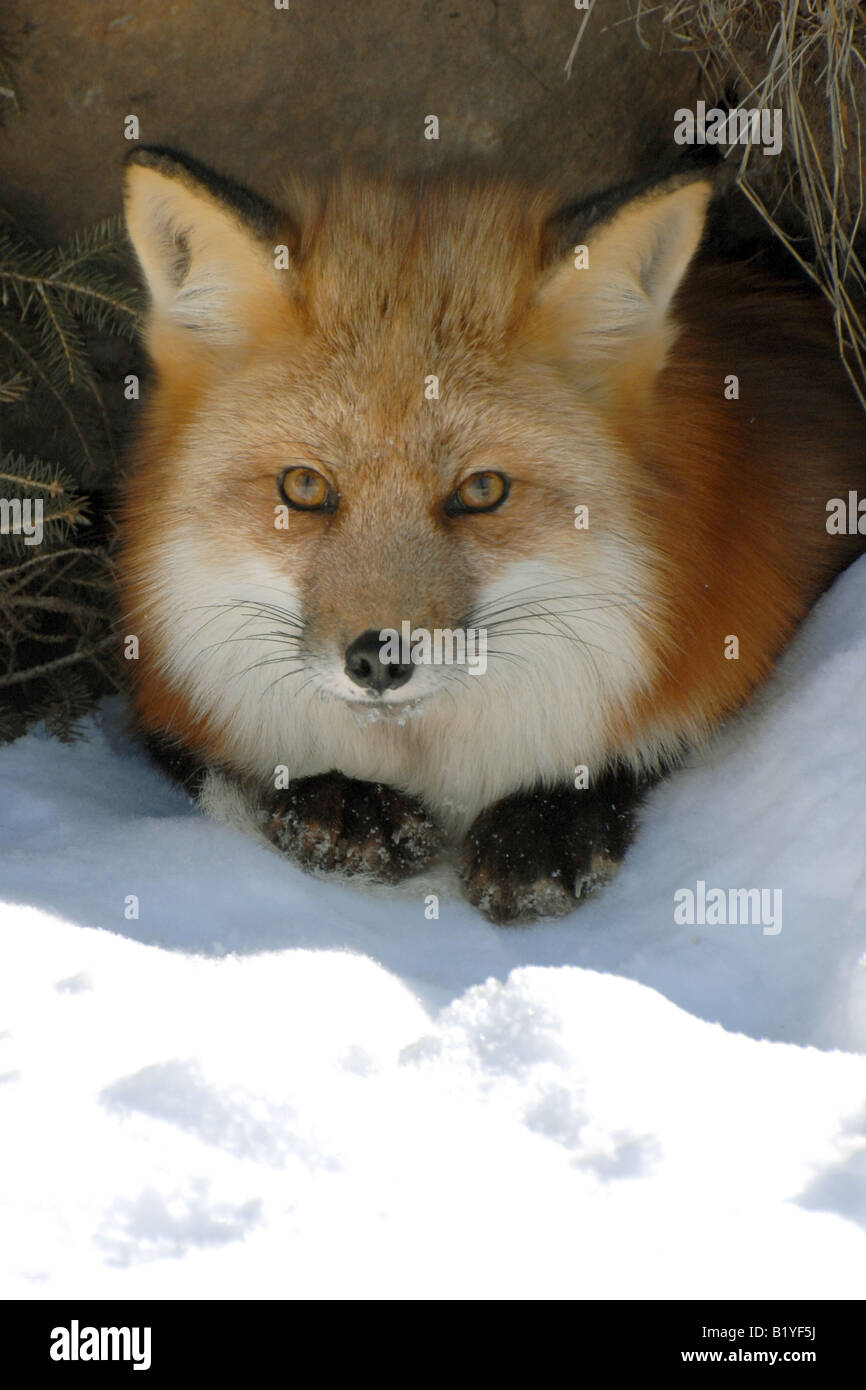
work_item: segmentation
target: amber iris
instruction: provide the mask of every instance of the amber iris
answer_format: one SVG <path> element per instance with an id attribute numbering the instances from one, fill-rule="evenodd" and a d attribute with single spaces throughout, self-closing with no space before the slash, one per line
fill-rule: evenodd
<path id="1" fill-rule="evenodd" d="M 453 500 L 455 510 L 460 511 L 482 512 L 492 510 L 501 504 L 508 494 L 508 481 L 502 474 L 491 471 L 475 473 L 464 480 L 456 490 Z"/>
<path id="2" fill-rule="evenodd" d="M 282 476 L 280 486 L 286 501 L 290 506 L 302 510 L 320 510 L 333 501 L 333 496 L 326 480 L 319 472 L 304 466 L 297 466 L 287 470 Z"/>

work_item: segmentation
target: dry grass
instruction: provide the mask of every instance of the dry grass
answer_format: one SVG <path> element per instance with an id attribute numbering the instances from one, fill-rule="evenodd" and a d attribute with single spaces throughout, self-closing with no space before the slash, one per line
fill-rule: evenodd
<path id="1" fill-rule="evenodd" d="M 634 23 L 643 46 L 656 49 L 667 43 L 693 54 L 704 72 L 707 101 L 716 105 L 724 93 L 733 89 L 740 107 L 782 109 L 783 153 L 770 159 L 750 145 L 730 147 L 729 156 L 740 160 L 736 182 L 774 234 L 828 298 L 833 307 L 841 355 L 862 404 L 866 405 L 866 273 L 856 246 L 863 219 L 863 136 L 861 112 L 866 104 L 866 5 L 855 0 L 678 0 L 662 5 L 635 0 Z"/>

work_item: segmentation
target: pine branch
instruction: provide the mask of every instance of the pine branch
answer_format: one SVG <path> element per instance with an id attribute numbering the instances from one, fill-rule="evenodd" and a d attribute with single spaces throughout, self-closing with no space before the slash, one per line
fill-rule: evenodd
<path id="1" fill-rule="evenodd" d="M 0 381 L 0 404 L 17 404 L 25 398 L 30 388 L 30 382 L 24 373 L 18 372 L 4 381 Z"/>
<path id="2" fill-rule="evenodd" d="M 19 427 L 24 448 L 0 456 L 0 500 L 6 533 L 0 533 L 0 741 L 21 735 L 36 718 L 61 739 L 76 736 L 78 722 L 103 692 L 122 688 L 117 659 L 112 524 L 96 509 L 97 537 L 108 536 L 103 543 L 79 545 L 78 538 L 92 519 L 87 490 L 105 471 L 114 449 L 111 422 L 99 383 L 99 361 L 108 350 L 116 364 L 118 351 L 98 340 L 105 335 L 131 338 L 138 323 L 139 292 L 123 279 L 125 235 L 118 219 L 106 221 L 51 249 L 41 246 L 10 219 L 0 222 L 0 404 L 9 408 L 11 428 Z"/>
<path id="3" fill-rule="evenodd" d="M 41 567 L 60 559 L 66 558 L 103 563 L 109 568 L 113 568 L 113 562 L 107 552 L 99 549 L 73 546 L 38 555 L 26 560 L 0 569 L 0 585 L 6 576 L 14 575 L 18 577 L 31 568 Z M 95 585 L 98 581 L 78 579 L 76 582 L 80 584 Z"/>
<path id="4" fill-rule="evenodd" d="M 60 669 L 94 657 L 96 653 L 107 650 L 116 640 L 115 634 L 110 634 L 100 641 L 53 660 L 5 675 L 0 674 L 0 689 L 9 688 L 53 673 Z"/>
<path id="5" fill-rule="evenodd" d="M 67 420 L 83 459 L 94 473 L 98 472 L 98 463 L 90 443 L 75 412 L 62 389 L 57 386 L 52 378 L 52 366 L 50 362 L 42 365 L 35 350 L 28 350 L 22 325 L 18 325 L 18 332 L 13 332 L 0 321 L 0 339 L 14 356 L 20 357 L 33 377 L 46 388 Z"/>
<path id="6" fill-rule="evenodd" d="M 94 226 L 76 234 L 67 244 L 55 249 L 59 269 L 66 272 L 97 258 L 112 256 L 126 251 L 128 247 L 128 240 L 124 222 L 121 217 L 112 217 L 103 220 Z"/>
<path id="7" fill-rule="evenodd" d="M 115 252 L 121 244 L 116 223 L 107 221 L 87 235 L 74 239 L 68 246 L 45 250 L 15 229 L 0 227 L 0 290 L 5 305 L 13 295 L 24 316 L 31 308 L 35 294 L 59 298 L 69 312 L 104 331 L 109 330 L 128 337 L 134 333 L 139 319 L 140 296 L 133 286 L 122 283 L 99 262 Z"/>
<path id="8" fill-rule="evenodd" d="M 63 470 L 38 458 L 28 459 L 22 455 L 11 453 L 0 459 L 0 487 L 5 501 L 39 501 L 41 508 L 40 522 L 42 529 L 40 546 L 51 547 L 65 541 L 77 527 L 88 524 L 88 500 L 79 495 Z M 0 533 L 0 551 L 29 556 L 32 546 L 27 543 L 28 538 L 17 532 Z M 0 587 L 0 609 L 5 595 Z"/>
<path id="9" fill-rule="evenodd" d="M 74 385 L 83 379 L 91 390 L 95 385 L 80 330 L 60 299 L 50 296 L 44 282 L 40 282 L 37 289 L 42 311 L 39 317 L 43 319 L 41 333 L 46 352 L 46 360 L 51 360 L 58 370 L 65 370 L 68 375 L 69 384 Z"/>

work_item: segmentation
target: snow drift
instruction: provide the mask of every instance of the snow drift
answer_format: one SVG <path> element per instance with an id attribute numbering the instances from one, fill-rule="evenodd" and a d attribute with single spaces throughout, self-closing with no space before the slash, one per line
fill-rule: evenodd
<path id="1" fill-rule="evenodd" d="M 2 1293 L 11 1297 L 504 1297 L 864 1297 L 866 1289 L 866 561 L 840 578 L 799 635 L 771 685 L 711 751 L 655 789 L 623 872 L 604 894 L 564 920 L 524 929 L 493 928 L 461 901 L 449 871 L 441 867 L 393 891 L 312 879 L 231 828 L 207 821 L 130 743 L 119 703 L 107 702 L 78 744 L 61 745 L 38 731 L 0 751 L 0 1127 Z M 698 887 L 779 891 L 780 926 L 675 922 L 675 894 Z M 438 896 L 438 919 L 424 915 L 430 893 Z"/>

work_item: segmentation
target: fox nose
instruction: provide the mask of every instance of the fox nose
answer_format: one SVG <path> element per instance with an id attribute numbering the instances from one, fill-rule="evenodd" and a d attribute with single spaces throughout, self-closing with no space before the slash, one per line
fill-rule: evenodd
<path id="1" fill-rule="evenodd" d="M 412 673 L 412 666 L 396 664 L 383 661 L 380 654 L 383 645 L 379 630 L 370 629 L 364 632 L 346 648 L 345 673 L 358 685 L 379 693 L 399 687 L 408 681 Z"/>

